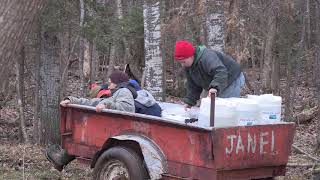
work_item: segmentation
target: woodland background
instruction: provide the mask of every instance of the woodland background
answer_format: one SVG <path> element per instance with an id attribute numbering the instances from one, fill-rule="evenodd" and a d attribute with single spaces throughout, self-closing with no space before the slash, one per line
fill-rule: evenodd
<path id="1" fill-rule="evenodd" d="M 47 144 L 59 142 L 59 103 L 66 95 L 87 96 L 89 84 L 98 81 L 106 82 L 113 69 L 128 70 L 128 63 L 132 73 L 139 82 L 159 100 L 180 103 L 179 98 L 184 96 L 185 92 L 184 84 L 186 80 L 180 65 L 173 60 L 173 48 L 176 40 L 185 39 L 197 44 L 202 44 L 230 55 L 240 63 L 248 81 L 241 95 L 271 93 L 282 96 L 283 100 L 283 120 L 296 122 L 297 129 L 286 179 L 308 179 L 318 172 L 320 138 L 319 129 L 320 79 L 320 0 L 249 0 L 243 1 L 229 0 L 77 0 L 3 0 L 0 3 L 0 178 L 9 179 L 47 179 L 55 179 L 84 178 L 90 175 L 90 171 L 75 162 L 61 174 L 52 169 L 42 155 L 41 150 Z"/>

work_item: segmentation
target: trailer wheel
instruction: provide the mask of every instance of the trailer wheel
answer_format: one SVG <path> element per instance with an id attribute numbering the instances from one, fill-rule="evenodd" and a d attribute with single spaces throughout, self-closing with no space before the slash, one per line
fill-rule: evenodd
<path id="1" fill-rule="evenodd" d="M 124 147 L 116 146 L 118 147 L 113 147 L 104 152 L 99 158 L 94 169 L 93 175 L 93 179 L 98 180 L 143 180 L 148 179 L 148 175 L 145 167 L 144 166 L 143 162 L 139 156 L 132 150 Z"/>

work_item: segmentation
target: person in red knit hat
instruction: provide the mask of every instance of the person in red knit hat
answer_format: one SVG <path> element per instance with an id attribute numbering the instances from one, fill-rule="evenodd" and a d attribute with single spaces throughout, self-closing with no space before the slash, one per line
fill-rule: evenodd
<path id="1" fill-rule="evenodd" d="M 207 92 L 210 97 L 212 93 L 216 93 L 217 96 L 222 98 L 235 97 L 240 97 L 240 92 L 241 86 L 243 86 L 245 80 L 239 64 L 233 59 L 229 56 L 221 52 L 206 48 L 205 46 L 199 46 L 195 48 L 191 43 L 185 40 L 180 40 L 176 42 L 174 53 L 174 57 L 175 61 L 179 62 L 184 68 L 186 73 L 187 79 L 187 96 L 183 99 L 185 104 L 185 108 L 190 108 L 195 105 L 200 98 L 201 93 L 203 90 Z"/>

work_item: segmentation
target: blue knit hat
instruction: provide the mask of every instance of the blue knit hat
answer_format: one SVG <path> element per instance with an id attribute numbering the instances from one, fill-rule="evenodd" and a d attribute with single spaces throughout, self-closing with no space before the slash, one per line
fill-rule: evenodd
<path id="1" fill-rule="evenodd" d="M 141 88 L 137 81 L 132 79 L 130 79 L 129 82 L 135 89 L 137 91 L 141 90 Z"/>

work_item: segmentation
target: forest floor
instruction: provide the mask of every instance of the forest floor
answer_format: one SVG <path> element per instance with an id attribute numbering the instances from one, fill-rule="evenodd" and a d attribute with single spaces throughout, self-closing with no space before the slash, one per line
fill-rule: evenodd
<path id="1" fill-rule="evenodd" d="M 18 141 L 18 126 L 19 128 L 18 116 L 14 101 L 14 100 L 8 102 L 6 106 L 0 110 L 0 180 L 23 179 L 23 180 L 44 179 L 59 179 L 63 180 L 80 179 L 91 179 L 92 175 L 91 176 L 92 171 L 88 166 L 75 161 L 69 164 L 62 172 L 58 172 L 46 159 L 42 152 L 45 147 L 31 144 L 20 144 Z M 287 169 L 286 175 L 282 177 L 278 177 L 279 180 L 301 180 L 312 179 L 313 170 L 320 167 L 312 166 L 316 163 L 308 156 L 311 156 L 320 159 L 319 154 L 316 154 L 314 150 L 316 141 L 316 136 L 318 129 L 318 119 L 314 118 L 309 122 L 305 124 L 296 125 L 296 131 L 294 139 L 294 144 L 306 153 L 298 152 L 295 148 L 292 148 Z M 29 130 L 31 130 L 31 117 L 30 113 L 27 113 L 27 125 Z M 27 106 L 25 111 L 31 112 L 33 108 Z M 308 90 L 300 87 L 299 91 L 308 91 Z M 176 98 L 169 98 L 173 101 L 176 101 Z"/>

